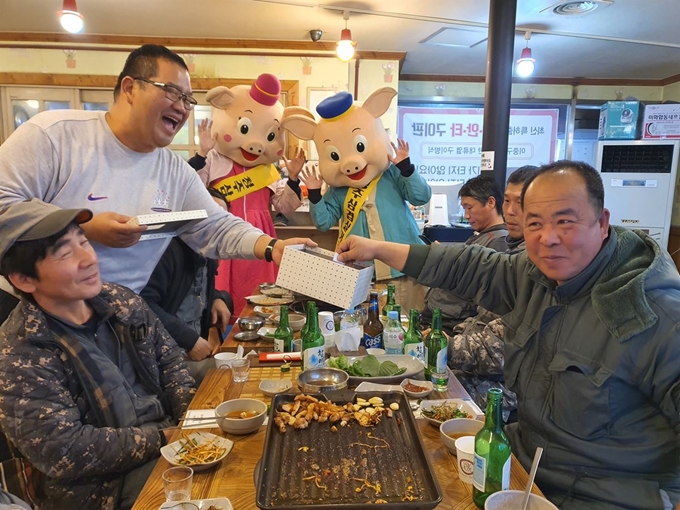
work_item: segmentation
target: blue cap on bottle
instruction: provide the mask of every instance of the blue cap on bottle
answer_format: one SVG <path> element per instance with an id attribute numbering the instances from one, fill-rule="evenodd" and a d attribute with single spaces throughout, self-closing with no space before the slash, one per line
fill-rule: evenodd
<path id="1" fill-rule="evenodd" d="M 397 320 L 399 319 L 398 312 L 394 310 L 392 311 L 388 311 L 388 319 L 392 319 Z"/>

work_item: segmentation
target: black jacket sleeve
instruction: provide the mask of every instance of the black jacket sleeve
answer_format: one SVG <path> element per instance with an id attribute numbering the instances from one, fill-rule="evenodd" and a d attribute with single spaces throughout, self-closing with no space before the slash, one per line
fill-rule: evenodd
<path id="1" fill-rule="evenodd" d="M 147 284 L 140 294 L 160 320 L 168 332 L 180 347 L 188 351 L 192 349 L 199 337 L 198 333 L 173 314 L 164 309 L 169 299 L 174 279 L 178 278 L 178 272 L 183 269 L 176 265 L 172 256 L 172 250 L 168 249 L 158 263 Z"/>
<path id="2" fill-rule="evenodd" d="M 202 157 L 197 152 L 194 156 L 187 161 L 189 165 L 197 171 L 202 169 L 206 164 L 206 157 Z"/>

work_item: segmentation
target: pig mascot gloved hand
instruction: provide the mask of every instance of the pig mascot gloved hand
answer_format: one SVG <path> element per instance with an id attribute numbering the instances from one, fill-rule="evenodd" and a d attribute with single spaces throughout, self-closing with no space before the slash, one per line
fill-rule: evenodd
<path id="1" fill-rule="evenodd" d="M 198 171 L 199 176 L 214 197 L 233 214 L 247 221 L 275 239 L 276 234 L 270 213 L 270 203 L 279 212 L 289 216 L 301 205 L 298 175 L 304 163 L 305 156 L 303 151 L 299 151 L 292 160 L 287 161 L 289 179 L 285 185 L 279 182 L 281 178 L 273 163 L 282 158 L 284 153 L 284 133 L 280 124 L 288 113 L 301 113 L 302 109 L 295 107 L 285 109 L 279 101 L 281 85 L 278 79 L 270 74 L 261 74 L 251 86 L 241 85 L 230 88 L 219 86 L 207 91 L 206 100 L 213 106 L 211 135 L 216 142 L 214 148 L 208 152 L 202 169 L 202 158 L 194 157 L 190 162 Z M 229 291 L 234 299 L 234 317 L 238 317 L 245 304 L 245 296 L 250 295 L 259 283 L 276 281 L 277 269 L 274 264 L 259 260 L 221 260 L 216 280 L 216 288 Z"/>
<path id="2" fill-rule="evenodd" d="M 408 145 L 400 140 L 398 148 L 391 143 L 380 119 L 397 93 L 392 88 L 381 88 L 370 95 L 363 104 L 355 103 L 349 92 L 341 92 L 321 102 L 316 109 L 322 120 L 317 122 L 308 116 L 292 115 L 283 120 L 283 127 L 302 140 L 314 140 L 319 156 L 319 170 L 322 178 L 330 187 L 322 197 L 318 180 L 313 178 L 307 180 L 312 220 L 319 230 L 326 231 L 340 222 L 339 242 L 350 234 L 381 240 L 410 244 L 422 244 L 419 230 L 407 203 L 424 206 L 431 198 L 431 189 L 424 179 L 417 173 L 408 156 Z M 376 279 L 383 283 L 395 283 L 397 287 L 397 301 L 405 311 L 411 308 L 422 309 L 424 290 L 412 279 L 378 261 L 376 265 Z"/>

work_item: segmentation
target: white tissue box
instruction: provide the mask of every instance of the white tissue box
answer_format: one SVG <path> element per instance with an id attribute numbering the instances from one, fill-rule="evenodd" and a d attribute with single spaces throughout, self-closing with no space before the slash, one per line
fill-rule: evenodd
<path id="1" fill-rule="evenodd" d="M 320 248 L 311 248 L 304 245 L 292 245 L 285 248 L 277 279 L 276 285 L 284 288 L 345 309 L 351 309 L 366 300 L 371 284 L 373 273 L 373 266 L 369 264 L 357 263 L 350 264 L 334 261 L 334 253 Z"/>

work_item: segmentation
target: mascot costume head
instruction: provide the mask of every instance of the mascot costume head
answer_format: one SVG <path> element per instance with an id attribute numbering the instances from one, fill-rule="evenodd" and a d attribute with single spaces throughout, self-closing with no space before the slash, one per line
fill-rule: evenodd
<path id="1" fill-rule="evenodd" d="M 277 77 L 270 74 L 261 74 L 252 85 L 239 85 L 231 88 L 220 86 L 211 89 L 206 96 L 206 100 L 214 109 L 212 117 L 212 132 L 218 134 L 215 149 L 219 153 L 241 166 L 248 168 L 263 164 L 270 164 L 278 161 L 284 153 L 284 138 L 281 123 L 284 117 L 293 113 L 303 114 L 304 110 L 298 107 L 285 108 L 279 101 L 281 85 Z"/>
<path id="2" fill-rule="evenodd" d="M 317 122 L 308 115 L 294 114 L 283 120 L 283 127 L 302 140 L 314 140 L 319 156 L 319 170 L 324 181 L 332 187 L 345 187 L 362 188 L 384 173 L 390 165 L 388 155 L 391 151 L 389 136 L 384 128 L 380 118 L 388 109 L 392 100 L 398 94 L 394 89 L 385 87 L 375 91 L 361 104 L 355 103 L 350 92 L 341 92 L 324 100 L 316 107 L 321 120 Z"/>

